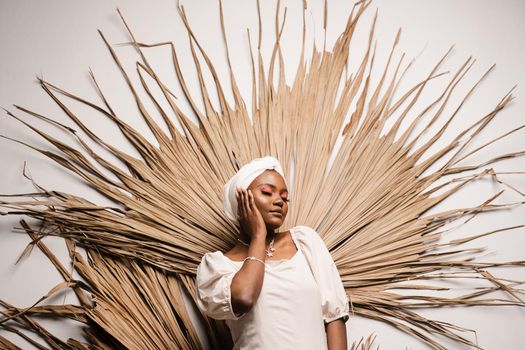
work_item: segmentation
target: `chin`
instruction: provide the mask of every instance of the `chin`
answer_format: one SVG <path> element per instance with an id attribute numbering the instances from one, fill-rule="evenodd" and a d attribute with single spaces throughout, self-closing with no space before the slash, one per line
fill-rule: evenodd
<path id="1" fill-rule="evenodd" d="M 284 218 L 271 218 L 267 220 L 265 220 L 266 226 L 267 228 L 275 230 L 282 226 L 282 225 L 284 222 Z"/>

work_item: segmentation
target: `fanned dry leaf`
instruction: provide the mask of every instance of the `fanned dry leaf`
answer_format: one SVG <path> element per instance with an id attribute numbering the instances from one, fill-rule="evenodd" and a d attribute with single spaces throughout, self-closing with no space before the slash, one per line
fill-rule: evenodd
<path id="1" fill-rule="evenodd" d="M 451 75 L 443 92 L 421 111 L 415 107 L 431 80 L 441 77 L 440 66 L 450 50 L 430 72 L 406 91 L 399 92 L 400 81 L 412 64 L 404 66 L 403 58 L 394 61 L 399 32 L 385 67 L 375 67 L 374 20 L 365 52 L 355 52 L 350 44 L 359 20 L 371 2 L 362 0 L 355 5 L 344 30 L 331 50 L 315 48 L 306 60 L 304 32 L 300 64 L 290 87 L 284 80 L 285 63 L 279 43 L 285 20 L 280 21 L 279 6 L 276 15 L 276 40 L 268 73 L 264 69 L 259 31 L 257 52 L 252 52 L 252 110 L 248 112 L 238 87 L 229 56 L 222 6 L 220 13 L 234 104 L 227 104 L 225 89 L 211 61 L 192 29 L 182 6 L 179 13 L 187 29 L 204 109 L 200 110 L 185 81 L 176 45 L 171 42 L 149 44 L 138 41 L 125 21 L 125 27 L 141 60 L 135 65 L 141 85 L 135 86 L 119 59 L 118 53 L 100 31 L 102 38 L 128 86 L 138 110 L 159 145 L 151 143 L 113 110 L 91 72 L 102 106 L 40 78 L 41 87 L 86 136 L 43 115 L 20 106 L 8 113 L 50 143 L 52 150 L 17 141 L 50 158 L 116 203 L 113 207 L 101 206 L 73 194 L 47 190 L 36 185 L 37 192 L 17 195 L 23 199 L 2 199 L 3 215 L 25 215 L 42 221 L 44 230 L 37 230 L 22 222 L 33 243 L 46 254 L 65 280 L 40 300 L 63 288 L 73 288 L 81 305 L 36 306 L 20 309 L 4 303 L 0 327 L 26 338 L 14 325 L 35 331 L 53 349 L 105 349 L 202 348 L 183 300 L 184 292 L 195 298 L 194 275 L 202 254 L 213 250 L 227 251 L 234 243 L 238 230 L 222 212 L 222 186 L 239 167 L 255 157 L 274 155 L 284 164 L 294 199 L 285 225 L 309 225 L 318 231 L 330 250 L 340 272 L 354 314 L 385 322 L 417 337 L 435 349 L 445 349 L 438 340 L 441 336 L 476 348 L 480 348 L 461 333 L 469 330 L 418 315 L 417 310 L 424 307 L 525 304 L 518 288 L 523 282 L 500 279 L 486 269 L 503 266 L 523 267 L 525 261 L 486 263 L 473 260 L 481 250 L 462 247 L 469 241 L 515 227 L 508 227 L 447 242 L 442 239 L 446 223 L 464 220 L 483 213 L 509 208 L 523 203 L 493 204 L 499 193 L 476 206 L 446 210 L 429 216 L 427 212 L 472 182 L 486 177 L 524 194 L 500 179 L 490 165 L 504 159 L 524 156 L 524 151 L 509 152 L 479 164 L 468 164 L 469 157 L 523 127 L 518 127 L 472 150 L 468 146 L 512 100 L 511 91 L 474 124 L 458 133 L 452 142 L 429 154 L 431 147 L 439 141 L 487 73 L 480 78 L 449 113 L 447 108 L 452 102 L 458 86 L 475 62 L 470 58 Z M 73 99 L 112 121 L 140 156 L 134 157 L 104 141 L 90 130 L 66 102 Z M 35 322 L 34 315 L 69 317 L 86 324 L 86 344 L 73 339 L 63 343 Z M 185 94 L 176 98 L 149 63 L 144 50 L 160 46 L 170 47 L 174 71 Z M 424 282 L 429 280 L 450 281 L 460 278 L 492 282 L 492 287 L 481 284 L 476 291 L 455 297 L 429 297 L 422 292 L 444 290 Z M 74 268 L 85 281 L 75 281 L 40 239 L 47 234 L 65 238 Z M 232 347 L 225 324 L 202 317 L 212 348 Z M 63 142 L 20 117 L 18 113 L 42 120 L 71 135 L 77 144 Z M 111 152 L 123 165 L 106 160 L 89 145 L 95 144 Z M 197 119 L 197 124 L 179 108 L 178 98 L 187 99 Z M 348 60 L 353 54 L 363 58 L 355 72 L 348 72 Z M 442 120 L 444 125 L 421 144 L 422 134 Z M 372 349 L 374 336 L 355 344 L 352 349 Z M 501 290 L 509 294 L 510 300 L 491 298 L 490 293 Z M 158 112 L 168 127 L 167 134 L 151 115 Z M 371 74 L 379 70 L 382 76 L 375 87 L 371 82 Z M 0 345 L 8 349 L 18 348 L 1 336 Z M 86 248 L 87 261 L 76 251 L 75 244 Z M 157 110 L 148 111 L 141 90 Z M 211 92 L 218 95 L 219 109 L 211 103 Z M 333 155 L 339 133 L 343 139 L 339 150 Z M 401 128 L 403 120 L 414 117 L 406 130 Z M 411 290 L 410 295 L 395 294 L 394 289 Z M 212 84 L 206 84 L 205 72 L 211 73 Z M 177 131 L 175 119 L 182 125 L 182 132 Z M 171 110 L 163 110 L 162 98 Z"/>
<path id="2" fill-rule="evenodd" d="M 357 343 L 353 342 L 351 347 L 350 350 L 372 350 L 372 346 L 376 338 L 376 336 L 372 334 L 365 339 L 366 338 L 361 338 Z M 379 345 L 376 349 L 377 350 L 379 349 Z"/>

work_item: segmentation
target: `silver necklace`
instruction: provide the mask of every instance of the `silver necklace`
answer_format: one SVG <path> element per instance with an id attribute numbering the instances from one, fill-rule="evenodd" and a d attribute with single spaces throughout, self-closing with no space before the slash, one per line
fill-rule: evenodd
<path id="1" fill-rule="evenodd" d="M 266 255 L 267 257 L 271 257 L 274 255 L 275 249 L 274 247 L 275 235 L 271 240 L 267 249 L 265 249 Z M 243 241 L 242 239 L 238 238 L 239 243 L 240 242 L 247 247 L 249 247 L 249 244 Z"/>

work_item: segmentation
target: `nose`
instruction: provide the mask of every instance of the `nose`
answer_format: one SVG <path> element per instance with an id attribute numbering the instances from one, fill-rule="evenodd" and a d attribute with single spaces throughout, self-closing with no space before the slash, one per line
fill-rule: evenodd
<path id="1" fill-rule="evenodd" d="M 284 201 L 283 200 L 279 195 L 274 202 L 273 204 L 278 206 L 281 207 L 284 205 Z"/>

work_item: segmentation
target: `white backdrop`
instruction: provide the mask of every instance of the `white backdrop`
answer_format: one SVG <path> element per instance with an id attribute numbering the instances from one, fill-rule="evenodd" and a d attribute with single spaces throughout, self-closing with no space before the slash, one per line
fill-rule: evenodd
<path id="1" fill-rule="evenodd" d="M 101 28 L 111 44 L 123 43 L 129 40 L 115 10 L 119 6 L 139 41 L 151 43 L 173 40 L 179 50 L 179 55 L 191 89 L 197 91 L 186 35 L 174 0 L 137 1 L 127 0 L 93 0 L 88 2 L 61 0 L 0 0 L 0 106 L 12 110 L 12 104 L 18 104 L 67 124 L 71 124 L 34 81 L 36 75 L 41 75 L 49 81 L 92 101 L 99 101 L 88 75 L 88 67 L 92 68 L 114 109 L 139 130 L 145 128 L 122 78 L 96 30 Z M 379 9 L 377 32 L 378 52 L 376 66 L 381 67 L 399 26 L 404 28 L 398 54 L 406 51 L 408 60 L 418 57 L 415 66 L 405 79 L 405 88 L 421 79 L 452 44 L 456 45 L 443 70 L 455 70 L 470 54 L 477 58 L 477 63 L 461 87 L 456 102 L 493 62 L 498 65 L 461 112 L 455 127 L 459 130 L 486 114 L 516 84 L 525 84 L 525 52 L 523 45 L 525 30 L 525 2 L 520 0 L 491 1 L 487 0 L 400 0 L 396 1 L 378 0 L 373 3 L 364 19 L 353 46 L 354 52 L 361 52 L 366 42 L 366 34 L 375 10 Z M 16 218 L 4 217 L 0 220 L 0 299 L 19 306 L 28 306 L 62 280 L 42 254 L 36 250 L 15 267 L 14 263 L 29 241 L 27 237 L 12 230 L 17 224 Z M 99 203 L 106 202 L 102 196 L 87 189 L 83 183 L 35 152 L 18 144 L 0 138 L 0 194 L 32 192 L 32 184 L 21 176 L 24 162 L 36 182 L 46 188 L 79 194 Z M 477 331 L 478 344 L 485 349 L 522 349 L 524 341 L 525 310 L 513 307 L 484 308 L 423 310 L 427 317 L 449 321 Z M 250 69 L 246 27 L 250 28 L 253 39 L 257 29 L 255 1 L 223 0 L 233 64 L 240 88 L 250 109 Z M 223 82 L 228 80 L 219 22 L 217 1 L 213 0 L 182 1 L 195 33 L 214 62 Z M 347 324 L 349 339 L 354 340 L 374 332 L 382 349 L 427 349 L 426 345 L 388 326 L 353 316 Z M 490 253 L 484 260 L 525 260 L 525 230 L 521 228 L 477 241 L 471 246 L 487 246 Z M 299 56 L 302 0 L 282 1 L 288 7 L 287 22 L 283 43 L 288 79 L 292 78 Z M 478 233 L 498 227 L 524 224 L 525 210 L 522 206 L 512 210 L 484 215 L 454 234 L 461 235 Z M 525 90 L 519 85 L 514 94 L 518 97 L 481 138 L 487 141 L 525 122 Z M 475 205 L 502 187 L 483 181 L 468 188 L 442 205 L 441 209 Z M 331 46 L 343 28 L 351 5 L 351 1 L 329 1 L 327 47 Z M 130 149 L 116 128 L 97 115 L 89 114 L 80 106 L 73 104 L 82 117 L 97 133 L 117 146 Z M 0 133 L 38 146 L 49 147 L 33 133 L 3 113 L 0 119 Z M 525 149 L 523 130 L 508 139 L 495 143 L 470 162 L 475 163 L 498 154 Z M 274 1 L 261 1 L 263 20 L 263 54 L 268 58 L 273 42 Z M 322 46 L 322 1 L 310 1 L 306 16 L 310 35 L 315 35 L 318 46 Z M 148 55 L 169 86 L 177 86 L 166 49 L 148 50 Z M 63 338 L 80 336 L 80 329 L 69 322 L 46 321 L 47 325 Z M 120 46 L 116 50 L 133 76 L 135 53 L 130 46 Z M 499 171 L 525 171 L 523 159 L 513 159 L 493 165 Z M 46 239 L 46 243 L 67 262 L 66 253 L 60 240 Z M 524 271 L 505 269 L 494 272 L 504 277 L 525 280 Z M 525 192 L 525 183 L 523 176 L 509 175 L 503 178 Z M 521 197 L 507 189 L 499 203 L 522 201 Z M 66 293 L 53 298 L 51 302 L 73 302 L 74 296 Z M 47 130 L 52 129 L 41 123 L 35 123 Z M 457 349 L 464 349 L 456 344 L 448 346 Z M 18 341 L 25 349 L 27 344 Z"/>

